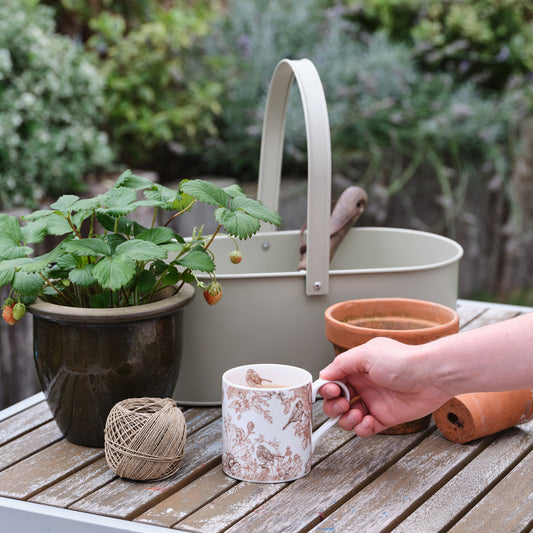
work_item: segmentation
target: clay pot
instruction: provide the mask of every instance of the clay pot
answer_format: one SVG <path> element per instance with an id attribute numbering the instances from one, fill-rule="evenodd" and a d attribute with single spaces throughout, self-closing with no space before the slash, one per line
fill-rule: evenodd
<path id="1" fill-rule="evenodd" d="M 183 309 L 194 297 L 194 287 L 187 285 L 175 295 L 144 305 L 106 309 L 91 309 L 62 306 L 38 300 L 28 308 L 33 315 L 34 357 L 37 372 L 45 397 L 59 429 L 69 441 L 83 446 L 104 447 L 104 430 L 107 417 L 113 406 L 120 401 L 136 397 L 171 397 L 178 376 L 182 351 L 181 339 L 182 335 Z"/>
<path id="2" fill-rule="evenodd" d="M 456 311 L 443 305 L 428 301 L 403 298 L 372 298 L 338 302 L 325 310 L 325 329 L 327 339 L 333 344 L 336 355 L 356 346 L 363 344 L 375 337 L 388 337 L 406 344 L 417 345 L 432 341 L 444 336 L 457 333 L 459 329 L 459 317 Z M 427 427 L 431 418 L 431 414 L 423 418 L 392 427 L 382 433 L 389 434 L 404 434 L 418 431 Z"/>
<path id="3" fill-rule="evenodd" d="M 533 389 L 516 390 L 518 391 L 472 393 L 460 395 L 451 399 L 432 414 L 438 428 L 447 439 L 457 443 L 464 443 L 481 438 L 533 419 Z"/>

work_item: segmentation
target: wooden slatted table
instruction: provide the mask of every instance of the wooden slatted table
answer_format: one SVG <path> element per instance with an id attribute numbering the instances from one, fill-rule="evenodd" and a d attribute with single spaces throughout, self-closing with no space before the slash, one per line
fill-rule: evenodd
<path id="1" fill-rule="evenodd" d="M 412 533 L 440 531 L 467 532 L 524 532 L 533 529 L 533 421 L 466 445 L 455 444 L 445 439 L 433 424 L 424 432 L 399 436 L 378 435 L 369 439 L 361 439 L 336 427 L 319 442 L 313 456 L 313 469 L 309 475 L 292 483 L 258 484 L 236 481 L 224 475 L 221 468 L 221 414 L 219 408 L 190 408 L 184 410 L 188 428 L 186 456 L 178 472 L 168 479 L 152 483 L 128 481 L 117 478 L 107 467 L 103 450 L 76 446 L 62 438 L 42 397 L 38 394 L 0 413 L 0 531 L 39 532 L 166 532 L 170 531 L 207 532 L 317 532 L 388 531 Z M 458 305 L 463 330 L 508 318 L 533 309 L 460 301 Z M 314 422 L 318 427 L 325 419 L 320 402 L 315 405 Z"/>

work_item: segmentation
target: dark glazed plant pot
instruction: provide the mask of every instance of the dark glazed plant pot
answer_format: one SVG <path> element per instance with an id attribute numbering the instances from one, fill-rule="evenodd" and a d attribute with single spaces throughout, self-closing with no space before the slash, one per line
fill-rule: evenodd
<path id="1" fill-rule="evenodd" d="M 38 301 L 28 308 L 33 315 L 35 364 L 43 392 L 59 428 L 68 440 L 76 444 L 94 447 L 103 447 L 105 422 L 112 407 L 121 400 L 137 397 L 170 397 L 177 381 L 181 358 L 182 310 L 194 297 L 194 287 L 186 285 L 177 294 L 146 305 L 112 309 L 92 309 L 68 307 Z"/>
<path id="2" fill-rule="evenodd" d="M 432 341 L 444 336 L 457 333 L 459 329 L 459 317 L 456 311 L 443 305 L 428 301 L 405 298 L 372 298 L 338 302 L 325 310 L 325 322 L 326 336 L 333 345 L 336 355 L 367 342 L 374 337 L 388 337 L 406 344 L 416 345 Z M 426 417 L 394 426 L 381 433 L 388 434 L 404 434 L 416 432 L 426 428 L 431 420 L 431 414 Z"/>

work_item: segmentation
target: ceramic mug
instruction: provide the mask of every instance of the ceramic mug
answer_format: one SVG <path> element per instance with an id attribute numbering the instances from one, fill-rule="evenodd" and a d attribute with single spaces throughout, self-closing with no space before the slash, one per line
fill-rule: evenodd
<path id="1" fill-rule="evenodd" d="M 319 429 L 312 433 L 312 404 L 316 399 L 318 389 L 328 381 L 320 379 L 313 382 L 311 374 L 306 370 L 293 366 L 278 364 L 249 364 L 225 371 L 222 380 L 222 461 L 224 473 L 239 480 L 267 483 L 291 481 L 307 474 L 311 468 L 311 456 L 318 439 L 336 423 L 339 417 L 327 420 Z M 350 396 L 345 383 L 335 382 L 340 386 L 348 400 Z"/>

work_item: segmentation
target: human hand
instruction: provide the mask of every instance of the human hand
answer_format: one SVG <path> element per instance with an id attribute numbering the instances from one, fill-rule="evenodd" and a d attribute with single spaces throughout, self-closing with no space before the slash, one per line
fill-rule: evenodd
<path id="1" fill-rule="evenodd" d="M 365 344 L 349 350 L 337 356 L 333 362 L 320 372 L 321 379 L 342 381 L 346 383 L 353 398 L 351 404 L 341 396 L 339 387 L 332 383 L 324 385 L 319 391 L 324 400 L 324 412 L 331 417 L 342 415 L 338 423 L 344 430 L 352 430 L 361 437 L 367 437 L 380 432 L 391 426 L 420 418 L 434 411 L 449 399 L 449 395 L 439 387 L 432 371 L 431 358 L 431 343 L 418 346 L 411 346 L 383 337 L 373 339 Z"/>

